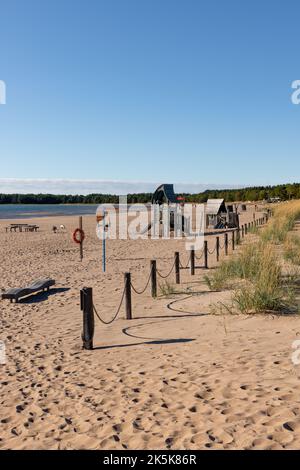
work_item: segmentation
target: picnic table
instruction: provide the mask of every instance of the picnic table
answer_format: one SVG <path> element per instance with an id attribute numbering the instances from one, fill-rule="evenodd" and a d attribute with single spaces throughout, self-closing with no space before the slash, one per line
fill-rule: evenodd
<path id="1" fill-rule="evenodd" d="M 29 232 L 34 232 L 38 231 L 39 228 L 40 227 L 34 224 L 24 224 L 18 223 L 20 224 L 10 224 L 9 226 L 5 227 L 7 233 L 8 231 L 13 232 L 18 232 L 16 231 L 22 232 L 23 230 L 26 232 L 31 231 Z"/>

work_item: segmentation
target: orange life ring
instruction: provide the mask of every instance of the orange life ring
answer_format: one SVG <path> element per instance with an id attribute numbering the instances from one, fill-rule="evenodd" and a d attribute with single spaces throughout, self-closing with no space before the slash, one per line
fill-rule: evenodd
<path id="1" fill-rule="evenodd" d="M 79 228 L 77 228 L 73 233 L 73 238 L 74 242 L 80 244 L 84 241 L 85 237 L 85 234 L 83 230 Z"/>

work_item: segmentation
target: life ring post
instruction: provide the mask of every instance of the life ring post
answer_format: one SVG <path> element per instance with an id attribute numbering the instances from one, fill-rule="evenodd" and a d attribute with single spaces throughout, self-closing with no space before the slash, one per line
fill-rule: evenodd
<path id="1" fill-rule="evenodd" d="M 81 239 L 81 241 L 79 245 L 80 255 L 80 261 L 84 260 L 83 259 L 83 239 Z M 79 216 L 79 228 L 82 233 L 83 233 L 83 223 L 82 216 Z"/>
<path id="2" fill-rule="evenodd" d="M 79 244 L 79 248 L 80 260 L 81 262 L 83 258 L 83 242 L 85 238 L 85 234 L 82 228 L 82 218 L 80 215 L 79 220 L 79 228 L 76 228 L 73 233 L 73 241 L 78 244 Z"/>

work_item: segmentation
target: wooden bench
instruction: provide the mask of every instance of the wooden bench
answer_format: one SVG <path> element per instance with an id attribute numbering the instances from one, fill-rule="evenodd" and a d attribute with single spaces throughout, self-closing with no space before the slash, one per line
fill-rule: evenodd
<path id="1" fill-rule="evenodd" d="M 35 281 L 30 285 L 22 288 L 12 288 L 2 294 L 2 299 L 10 299 L 11 303 L 14 299 L 17 304 L 19 300 L 19 299 L 26 296 L 34 294 L 41 291 L 48 291 L 51 286 L 55 285 L 55 280 L 51 279 L 39 279 Z"/>

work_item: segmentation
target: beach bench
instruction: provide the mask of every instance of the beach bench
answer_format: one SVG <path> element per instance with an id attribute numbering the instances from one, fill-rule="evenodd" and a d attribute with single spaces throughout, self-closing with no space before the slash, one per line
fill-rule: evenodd
<path id="1" fill-rule="evenodd" d="M 41 291 L 48 291 L 51 286 L 55 285 L 55 280 L 51 279 L 41 279 L 34 281 L 31 285 L 21 288 L 12 288 L 2 294 L 2 299 L 10 299 L 11 303 L 14 299 L 16 303 L 18 302 L 20 298 L 30 295 L 34 294 Z"/>

